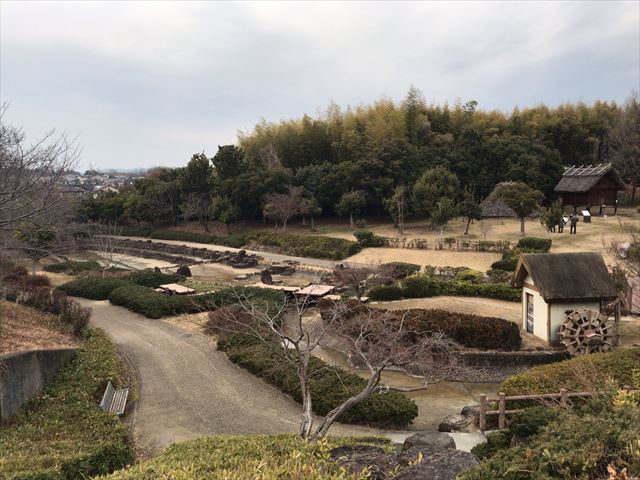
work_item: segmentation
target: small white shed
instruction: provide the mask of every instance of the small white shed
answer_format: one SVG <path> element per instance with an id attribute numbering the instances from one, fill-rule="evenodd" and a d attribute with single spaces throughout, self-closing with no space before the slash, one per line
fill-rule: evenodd
<path id="1" fill-rule="evenodd" d="M 596 253 L 534 253 L 521 255 L 515 271 L 514 286 L 522 288 L 522 326 L 523 330 L 552 344 L 559 343 L 559 329 L 565 318 L 565 313 L 582 307 L 600 313 L 602 303 L 610 301 L 617 296 L 616 289 L 601 255 Z"/>

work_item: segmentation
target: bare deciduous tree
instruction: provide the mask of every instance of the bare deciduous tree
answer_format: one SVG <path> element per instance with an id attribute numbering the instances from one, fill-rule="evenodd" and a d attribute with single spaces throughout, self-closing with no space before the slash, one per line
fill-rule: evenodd
<path id="1" fill-rule="evenodd" d="M 206 232 L 210 232 L 207 224 L 209 209 L 211 201 L 209 197 L 196 193 L 190 193 L 185 199 L 182 206 L 185 221 L 195 215 L 198 221 L 203 227 Z"/>
<path id="2" fill-rule="evenodd" d="M 97 223 L 94 227 L 89 241 L 87 247 L 96 254 L 102 267 L 102 276 L 103 278 L 108 270 L 119 265 L 127 267 L 120 259 L 118 255 L 127 254 L 126 241 L 121 235 L 121 228 L 114 223 Z"/>
<path id="3" fill-rule="evenodd" d="M 350 288 L 355 294 L 357 300 L 361 300 L 367 290 L 372 287 L 378 285 L 383 281 L 385 276 L 383 270 L 379 267 L 350 267 L 342 265 L 338 265 L 333 269 L 333 274 L 337 282 Z"/>
<path id="4" fill-rule="evenodd" d="M 278 221 L 282 222 L 283 230 L 286 230 L 287 222 L 292 218 L 301 213 L 304 204 L 303 187 L 293 187 L 289 186 L 286 193 L 282 194 L 278 193 L 268 193 L 263 198 L 263 210 L 265 217 L 276 221 L 276 228 Z"/>
<path id="5" fill-rule="evenodd" d="M 209 326 L 214 331 L 228 333 L 242 333 L 253 336 L 277 353 L 297 373 L 302 399 L 302 415 L 299 432 L 301 437 L 316 440 L 323 437 L 341 414 L 365 400 L 374 392 L 381 392 L 390 389 L 380 385 L 381 374 L 385 369 L 395 367 L 424 373 L 423 378 L 434 373 L 438 364 L 447 368 L 451 361 L 454 344 L 438 332 L 411 332 L 405 325 L 404 316 L 359 305 L 354 309 L 352 304 L 345 302 L 325 302 L 321 321 L 309 321 L 307 314 L 311 307 L 309 298 L 300 298 L 275 305 L 256 304 L 238 292 L 237 305 L 211 312 Z M 347 399 L 322 418 L 314 432 L 313 403 L 310 385 L 309 361 L 314 351 L 329 333 L 342 339 L 349 353 L 370 371 L 366 384 L 361 391 Z"/>
<path id="6" fill-rule="evenodd" d="M 75 167 L 80 152 L 75 139 L 69 139 L 64 133 L 56 137 L 52 131 L 29 145 L 22 130 L 7 124 L 3 121 L 8 106 L 5 102 L 0 108 L 0 230 L 11 231 L 19 224 L 48 214 L 69 203 L 72 197 L 63 193 L 61 186 L 63 176 Z"/>

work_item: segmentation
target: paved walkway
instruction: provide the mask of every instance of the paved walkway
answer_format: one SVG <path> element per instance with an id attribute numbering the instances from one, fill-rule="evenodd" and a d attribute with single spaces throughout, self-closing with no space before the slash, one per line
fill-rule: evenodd
<path id="1" fill-rule="evenodd" d="M 134 442 L 143 450 L 150 453 L 178 441 L 209 435 L 224 434 L 271 434 L 298 431 L 300 405 L 270 385 L 230 362 L 224 353 L 216 350 L 214 343 L 207 337 L 161 320 L 151 320 L 105 301 L 94 301 L 76 298 L 81 304 L 94 309 L 90 325 L 105 330 L 137 369 L 139 396 L 132 418 Z M 332 434 L 370 435 L 381 431 L 364 427 L 336 425 L 331 430 Z"/>

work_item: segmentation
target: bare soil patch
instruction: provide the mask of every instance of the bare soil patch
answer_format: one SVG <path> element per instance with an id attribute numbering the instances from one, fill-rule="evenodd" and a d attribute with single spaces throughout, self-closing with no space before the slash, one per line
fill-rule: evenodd
<path id="1" fill-rule="evenodd" d="M 461 252 L 441 250 L 426 250 L 395 248 L 366 248 L 357 254 L 346 259 L 345 262 L 352 262 L 372 264 L 378 264 L 397 261 L 412 263 L 423 266 L 428 265 L 440 267 L 448 266 L 457 267 L 467 267 L 482 271 L 490 269 L 491 264 L 501 258 L 500 254 L 495 253 L 473 252 Z"/>
<path id="2" fill-rule="evenodd" d="M 72 334 L 66 332 L 61 329 L 55 316 L 40 312 L 32 308 L 5 301 L 0 301 L 0 355 L 22 351 L 76 347 L 79 343 Z"/>

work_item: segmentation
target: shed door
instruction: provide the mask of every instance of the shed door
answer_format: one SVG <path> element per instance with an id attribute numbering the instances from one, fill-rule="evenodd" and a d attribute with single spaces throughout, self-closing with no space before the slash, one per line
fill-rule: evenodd
<path id="1" fill-rule="evenodd" d="M 526 329 L 527 333 L 533 333 L 534 325 L 534 300 L 532 294 L 526 293 Z"/>

